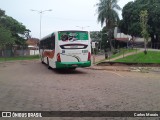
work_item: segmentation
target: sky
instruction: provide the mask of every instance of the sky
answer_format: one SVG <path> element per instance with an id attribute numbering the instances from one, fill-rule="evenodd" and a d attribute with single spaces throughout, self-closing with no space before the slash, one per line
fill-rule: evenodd
<path id="1" fill-rule="evenodd" d="M 100 1 L 98 0 L 0 0 L 0 9 L 4 10 L 7 13 L 5 14 L 12 17 L 21 23 L 26 26 L 27 29 L 31 30 L 31 31 L 30 35 L 35 38 L 39 38 L 40 36 L 40 15 L 39 13 L 35 11 L 31 11 L 31 9 L 40 11 L 52 9 L 52 11 L 49 11 L 43 12 L 42 16 L 41 27 L 41 37 L 43 37 L 53 32 L 53 31 L 66 30 L 81 30 L 94 31 L 98 31 L 102 29 L 101 24 L 97 22 L 97 15 L 96 13 L 97 7 L 94 5 Z M 118 4 L 119 4 L 122 9 L 125 4 L 133 0 L 119 0 Z M 121 18 L 121 12 L 119 12 L 120 19 Z"/>

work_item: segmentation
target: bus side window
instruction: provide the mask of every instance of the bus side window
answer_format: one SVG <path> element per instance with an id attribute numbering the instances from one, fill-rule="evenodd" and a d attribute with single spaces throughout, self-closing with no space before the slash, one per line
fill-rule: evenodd
<path id="1" fill-rule="evenodd" d="M 39 48 L 42 49 L 42 41 L 40 41 Z"/>
<path id="2" fill-rule="evenodd" d="M 43 49 L 47 48 L 45 47 L 46 45 L 45 44 L 45 39 L 43 42 Z"/>
<path id="3" fill-rule="evenodd" d="M 50 44 L 50 39 L 48 38 L 47 37 L 46 44 L 46 48 L 49 49 L 50 49 L 50 45 L 49 42 Z"/>
<path id="4" fill-rule="evenodd" d="M 51 49 L 50 38 L 47 38 L 46 42 L 47 46 L 47 49 Z"/>
<path id="5" fill-rule="evenodd" d="M 51 39 L 51 43 L 50 41 L 51 45 L 51 49 L 55 49 L 55 36 L 52 36 Z"/>
<path id="6" fill-rule="evenodd" d="M 40 49 L 44 49 L 44 41 L 40 41 Z"/>

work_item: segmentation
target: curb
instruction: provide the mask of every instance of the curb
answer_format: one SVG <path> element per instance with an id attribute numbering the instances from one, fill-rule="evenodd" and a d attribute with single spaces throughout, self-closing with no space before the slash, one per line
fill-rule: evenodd
<path id="1" fill-rule="evenodd" d="M 84 69 L 96 70 L 100 70 L 113 71 L 117 71 L 130 72 L 139 72 L 143 73 L 156 72 L 160 72 L 160 70 L 148 69 L 149 70 L 142 68 L 144 67 L 136 67 L 136 69 L 131 68 L 131 67 L 128 69 L 121 69 L 107 68 L 99 68 L 95 66 L 90 66 L 92 67 L 88 67 Z M 154 67 L 153 66 L 153 68 L 154 68 Z M 141 68 L 141 69 L 140 70 L 140 68 Z"/>
<path id="2" fill-rule="evenodd" d="M 101 70 L 114 71 L 118 71 L 131 72 L 131 70 L 125 69 L 127 70 L 123 69 L 125 70 L 119 69 L 111 69 L 107 68 L 109 69 L 105 68 L 100 68 L 92 67 L 88 67 L 84 69 L 97 70 Z"/>

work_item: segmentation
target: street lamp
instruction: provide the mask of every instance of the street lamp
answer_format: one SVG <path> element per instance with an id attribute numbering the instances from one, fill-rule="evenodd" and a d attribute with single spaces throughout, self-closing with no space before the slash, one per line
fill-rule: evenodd
<path id="1" fill-rule="evenodd" d="M 75 26 L 82 29 L 83 30 L 85 30 L 83 29 L 91 26 L 89 26 Z"/>
<path id="2" fill-rule="evenodd" d="M 41 38 L 41 28 L 42 16 L 43 13 L 48 11 L 52 11 L 52 9 L 46 10 L 41 11 L 43 10 L 38 11 L 40 10 L 35 10 L 31 9 L 31 11 L 34 11 L 39 13 L 40 15 L 40 40 Z"/>

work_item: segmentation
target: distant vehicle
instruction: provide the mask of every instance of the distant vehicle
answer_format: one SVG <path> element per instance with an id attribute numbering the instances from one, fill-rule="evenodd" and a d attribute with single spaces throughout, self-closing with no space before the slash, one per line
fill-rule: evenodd
<path id="1" fill-rule="evenodd" d="M 90 35 L 88 31 L 56 31 L 58 32 L 54 32 L 45 37 L 40 40 L 40 53 L 41 61 L 42 63 L 46 63 L 48 66 L 48 68 L 52 68 L 61 69 L 65 68 L 74 69 L 78 67 L 87 67 L 91 66 L 91 42 Z"/>

